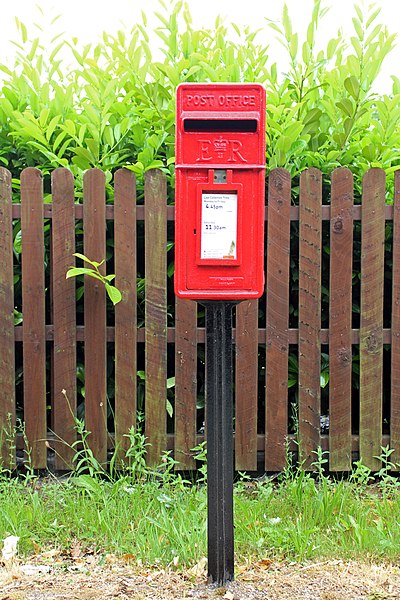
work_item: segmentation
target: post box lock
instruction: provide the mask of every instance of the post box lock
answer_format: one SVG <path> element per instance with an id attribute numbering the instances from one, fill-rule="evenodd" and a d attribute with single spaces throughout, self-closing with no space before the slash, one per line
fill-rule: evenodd
<path id="1" fill-rule="evenodd" d="M 240 299 L 261 297 L 264 287 L 264 226 L 265 182 L 265 89 L 259 84 L 181 84 L 177 90 L 176 139 L 175 259 L 175 292 L 179 297 L 195 299 Z"/>

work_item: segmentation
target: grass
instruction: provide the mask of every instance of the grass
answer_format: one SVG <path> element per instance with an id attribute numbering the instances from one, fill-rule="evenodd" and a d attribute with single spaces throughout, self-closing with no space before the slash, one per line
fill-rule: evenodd
<path id="1" fill-rule="evenodd" d="M 187 567 L 198 563 L 207 552 L 207 531 L 206 450 L 204 444 L 194 449 L 199 466 L 197 481 L 187 481 L 174 471 L 175 463 L 170 453 L 165 454 L 159 467 L 152 471 L 147 468 L 145 460 L 146 440 L 142 432 L 132 430 L 129 435 L 130 446 L 125 464 L 117 463 L 117 451 L 107 473 L 97 462 L 88 444 L 89 435 L 82 422 L 77 421 L 76 426 L 80 441 L 75 446 L 75 470 L 69 477 L 59 480 L 50 476 L 43 480 L 38 479 L 29 465 L 29 452 L 27 453 L 25 474 L 16 478 L 7 468 L 0 469 L 0 541 L 10 535 L 19 537 L 19 553 L 23 556 L 55 550 L 68 556 L 78 545 L 82 554 L 129 556 L 143 564 L 176 565 Z M 389 560 L 397 558 L 400 552 L 400 481 L 393 473 L 398 466 L 391 462 L 392 450 L 382 447 L 380 472 L 374 478 L 368 468 L 358 461 L 349 477 L 338 481 L 327 476 L 324 470 L 327 460 L 322 450 L 316 453 L 313 476 L 290 462 L 278 479 L 251 479 L 240 473 L 234 491 L 235 523 L 235 553 L 237 561 L 268 560 L 358 559 Z"/>
<path id="2" fill-rule="evenodd" d="M 0 540 L 12 534 L 20 537 L 19 552 L 23 555 L 54 549 L 67 553 L 78 543 L 84 551 L 97 554 L 131 555 L 146 564 L 191 566 L 206 554 L 206 516 L 207 498 L 205 485 L 190 484 L 167 470 L 160 474 L 148 474 L 143 478 L 124 476 L 112 480 L 81 473 L 62 481 L 48 480 L 41 482 L 30 477 L 27 481 L 0 477 Z M 353 558 L 394 559 L 400 553 L 400 493 L 396 480 L 366 485 L 364 480 L 358 482 L 355 470 L 350 480 L 336 482 L 324 476 L 315 479 L 301 470 L 286 470 L 278 482 L 241 479 L 234 488 L 236 560 L 285 559 L 299 561 L 326 558 Z"/>

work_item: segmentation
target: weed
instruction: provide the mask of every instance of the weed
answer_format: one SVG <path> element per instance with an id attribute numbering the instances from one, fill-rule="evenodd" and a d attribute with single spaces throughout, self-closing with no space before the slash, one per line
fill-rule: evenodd
<path id="1" fill-rule="evenodd" d="M 139 414 L 137 421 L 137 427 L 131 427 L 129 431 L 126 435 L 129 441 L 129 446 L 125 454 L 125 458 L 126 462 L 122 461 L 122 472 L 126 474 L 133 481 L 139 481 L 146 478 L 148 474 L 148 469 L 146 463 L 146 446 L 147 448 L 146 438 L 141 428 L 142 418 Z"/>
<path id="2" fill-rule="evenodd" d="M 88 473 L 92 478 L 96 478 L 105 474 L 105 472 L 103 467 L 95 457 L 87 441 L 91 433 L 85 429 L 84 421 L 77 418 L 75 418 L 75 428 L 79 437 L 71 446 L 76 452 L 72 460 L 74 467 L 74 476 L 79 477 L 80 475 Z"/>
<path id="3" fill-rule="evenodd" d="M 376 477 L 378 478 L 381 489 L 384 494 L 389 494 L 395 488 L 400 486 L 400 482 L 398 478 L 390 474 L 397 469 L 398 465 L 392 462 L 390 458 L 394 451 L 394 449 L 390 449 L 388 445 L 381 448 L 381 455 L 375 457 L 381 462 L 381 466 L 380 470 L 376 473 Z"/>
<path id="4" fill-rule="evenodd" d="M 203 441 L 192 449 L 194 460 L 200 464 L 197 471 L 200 474 L 197 480 L 199 484 L 200 483 L 205 484 L 207 483 L 207 448 L 206 441 Z"/>
<path id="5" fill-rule="evenodd" d="M 368 484 L 374 480 L 374 478 L 371 474 L 371 470 L 366 466 L 365 466 L 360 459 L 359 461 L 354 462 L 355 470 L 353 469 L 350 475 L 349 481 L 354 484 L 355 484 L 356 488 L 360 489 L 364 492 Z"/>
<path id="6" fill-rule="evenodd" d="M 24 467 L 23 480 L 26 484 L 32 482 L 37 478 L 33 467 L 32 460 L 32 449 L 30 445 L 27 437 L 26 432 L 25 422 L 17 418 L 16 425 L 16 434 L 21 434 L 24 442 L 24 462 L 23 460 Z"/>
<path id="7" fill-rule="evenodd" d="M 325 471 L 325 467 L 328 463 L 328 458 L 326 455 L 330 454 L 326 451 L 323 451 L 321 447 L 319 446 L 316 451 L 312 452 L 316 455 L 316 460 L 310 464 L 315 470 L 317 474 L 319 481 L 326 481 Z"/>
<path id="8" fill-rule="evenodd" d="M 15 427 L 12 421 L 12 416 L 9 412 L 6 419 L 6 425 L 0 431 L 0 478 L 4 476 L 10 476 L 15 465 L 16 444 L 15 439 L 16 434 Z M 1 455 L 7 453 L 7 457 L 4 459 Z"/>

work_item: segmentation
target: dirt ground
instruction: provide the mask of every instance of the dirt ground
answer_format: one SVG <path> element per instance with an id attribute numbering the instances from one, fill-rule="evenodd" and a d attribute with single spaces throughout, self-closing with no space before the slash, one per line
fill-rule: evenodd
<path id="1" fill-rule="evenodd" d="M 64 599 L 81 600 L 126 599 L 145 600 L 160 599 L 167 600 L 183 598 L 239 600 L 295 600 L 299 599 L 322 600 L 378 600 L 400 598 L 400 565 L 333 561 L 322 561 L 318 563 L 294 564 L 265 560 L 254 564 L 236 566 L 236 580 L 223 588 L 207 585 L 206 576 L 206 559 L 202 560 L 197 566 L 186 572 L 175 570 L 150 569 L 133 562 L 133 557 L 125 557 L 121 559 L 111 556 L 101 560 L 95 556 L 76 561 L 66 561 L 54 555 L 37 557 L 28 563 L 16 562 L 0 567 L 0 600 L 60 600 Z"/>

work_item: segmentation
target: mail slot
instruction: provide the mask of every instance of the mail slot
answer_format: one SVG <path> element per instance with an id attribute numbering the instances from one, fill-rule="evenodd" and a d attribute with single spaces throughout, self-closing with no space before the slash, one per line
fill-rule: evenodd
<path id="1" fill-rule="evenodd" d="M 265 189 L 265 89 L 259 84 L 187 84 L 177 87 L 176 131 L 175 259 L 175 294 L 181 298 L 238 300 L 261 297 L 264 289 L 264 221 Z"/>

